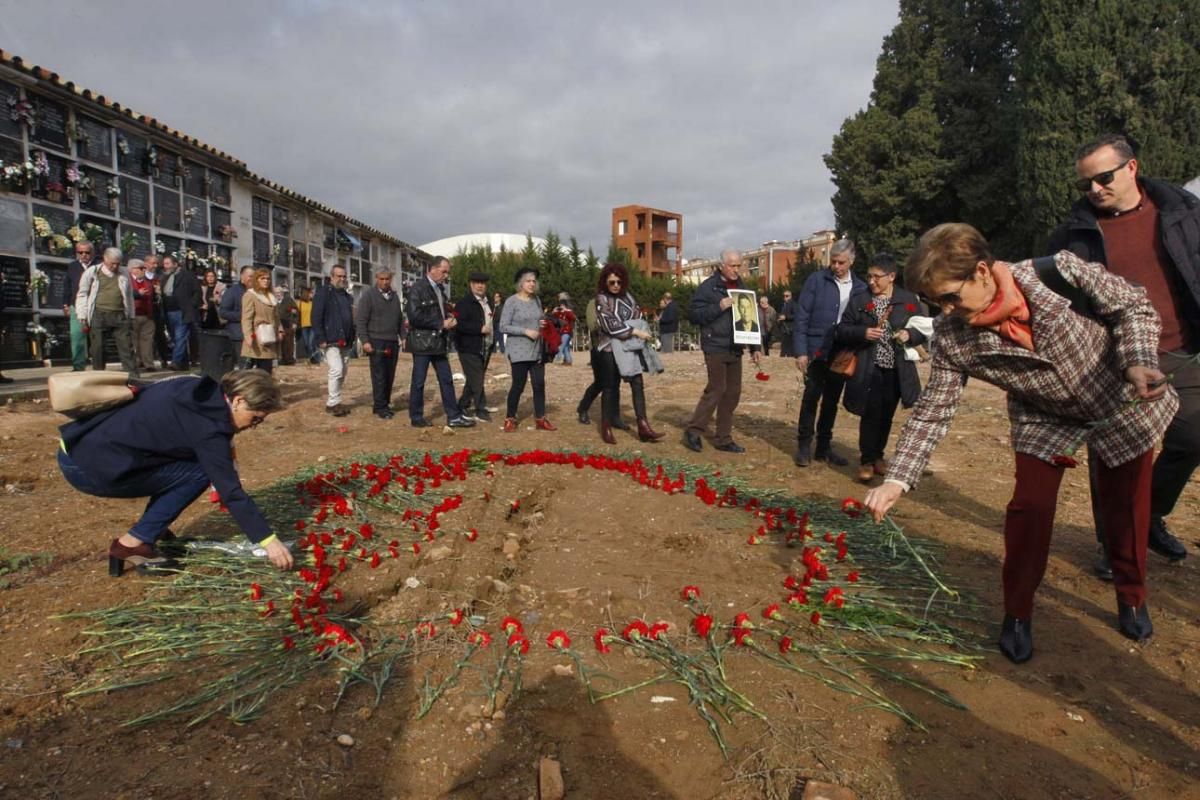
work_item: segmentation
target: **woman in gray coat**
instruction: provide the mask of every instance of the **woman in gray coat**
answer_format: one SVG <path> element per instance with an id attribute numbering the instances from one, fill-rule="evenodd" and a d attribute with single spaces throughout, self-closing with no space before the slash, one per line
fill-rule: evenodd
<path id="1" fill-rule="evenodd" d="M 557 430 L 545 417 L 545 376 L 541 330 L 543 311 L 538 295 L 538 271 L 524 266 L 516 275 L 515 293 L 506 300 L 500 313 L 499 331 L 506 335 L 505 352 L 511 363 L 511 384 L 507 399 L 506 417 L 503 432 L 517 431 L 516 414 L 527 380 L 532 379 L 535 422 L 537 429 L 550 431 Z"/>

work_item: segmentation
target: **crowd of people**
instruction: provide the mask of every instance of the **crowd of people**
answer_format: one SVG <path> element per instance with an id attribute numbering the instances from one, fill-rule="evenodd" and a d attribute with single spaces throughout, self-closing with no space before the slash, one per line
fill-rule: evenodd
<path id="1" fill-rule="evenodd" d="M 1076 163 L 1081 199 L 1052 238 L 1053 256 L 1010 263 L 994 258 L 984 237 L 969 225 L 948 222 L 925 233 L 903 270 L 887 252 L 866 259 L 865 280 L 854 272 L 857 248 L 845 238 L 832 245 L 829 268 L 814 273 L 776 309 L 743 282 L 741 253 L 726 249 L 713 273 L 697 286 L 685 311 L 666 293 L 649 320 L 621 263 L 606 263 L 583 310 L 565 292 L 546 310 L 536 268 L 518 269 L 508 298 L 489 291 L 493 276 L 472 271 L 460 298 L 450 298 L 451 259 L 436 257 L 402 299 L 383 268 L 357 299 L 348 291 L 346 267 L 334 264 L 325 283 L 293 300 L 268 269 L 245 268 L 228 289 L 207 272 L 201 282 L 172 257 L 123 260 L 120 250 L 108 247 L 94 265 L 91 244 L 79 243 L 69 274 L 73 367 L 103 369 L 109 340 L 131 377 L 156 365 L 187 370 L 190 344 L 197 333 L 202 377 L 174 389 L 153 387 L 137 404 L 176 403 L 196 416 L 195 435 L 207 437 L 190 449 L 163 431 L 115 443 L 133 425 L 128 411 L 66 426 L 59 461 L 71 485 L 96 496 L 154 495 L 142 521 L 109 548 L 113 561 L 148 565 L 160 557 L 153 546 L 184 507 L 211 481 L 255 541 L 270 541 L 256 511 L 225 474 L 232 461 L 213 449 L 280 406 L 272 364 L 294 362 L 298 334 L 309 360 L 327 367 L 326 412 L 338 417 L 351 413 L 342 393 L 352 354 L 369 360 L 373 414 L 390 420 L 399 352 L 412 354 L 407 410 L 411 427 L 430 427 L 423 393 L 432 366 L 447 427 L 464 429 L 492 419 L 484 378 L 496 353 L 508 359 L 509 379 L 502 430 L 516 433 L 526 388 L 530 389 L 534 430 L 554 432 L 546 400 L 546 364 L 573 365 L 572 343 L 587 335 L 592 376 L 575 409 L 579 423 L 589 425 L 599 396 L 598 437 L 610 446 L 625 429 L 647 444 L 665 438 L 651 424 L 644 375 L 663 371 L 663 355 L 675 352 L 682 316 L 696 328 L 706 384 L 683 431 L 683 446 L 701 453 L 706 433 L 717 451 L 744 453 L 732 434 L 746 356 L 757 368 L 776 340 L 804 377 L 793 459 L 796 466 L 848 464 L 832 443 L 839 405 L 858 417 L 859 480 L 873 485 L 864 504 L 878 520 L 916 484 L 957 411 L 968 377 L 994 384 L 1008 393 L 1017 484 L 1005 516 L 1004 607 L 999 649 L 1015 663 L 1031 658 L 1033 597 L 1045 570 L 1059 485 L 1077 450 L 1086 444 L 1100 559 L 1095 570 L 1116 588 L 1119 630 L 1137 641 L 1152 635 L 1145 584 L 1147 548 L 1175 561 L 1188 553 L 1165 523 L 1200 460 L 1200 201 L 1180 187 L 1143 177 L 1128 141 L 1109 135 L 1080 149 Z M 889 462 L 885 455 L 898 406 L 912 409 Z M 621 384 L 628 385 L 636 426 L 621 420 Z M 928 386 L 922 389 L 916 365 L 932 352 Z M 456 352 L 465 382 L 457 392 L 450 356 Z M 112 447 L 129 456 L 106 464 L 98 453 Z M 195 466 L 170 469 L 172 455 Z M 278 548 L 268 549 L 273 562 L 284 565 Z"/>

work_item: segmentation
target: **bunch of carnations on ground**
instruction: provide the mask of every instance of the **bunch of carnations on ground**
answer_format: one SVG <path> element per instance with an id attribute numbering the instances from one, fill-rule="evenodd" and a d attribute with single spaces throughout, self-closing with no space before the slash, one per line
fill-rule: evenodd
<path id="1" fill-rule="evenodd" d="M 218 713 L 244 723 L 261 714 L 274 693 L 326 671 L 338 677 L 335 703 L 349 692 L 366 691 L 376 705 L 401 675 L 422 675 L 416 717 L 429 715 L 448 691 L 467 680 L 484 700 L 481 713 L 492 718 L 519 697 L 523 665 L 529 657 L 573 660 L 585 703 L 606 701 L 663 683 L 681 685 L 724 754 L 723 726 L 741 715 L 762 718 L 753 701 L 733 685 L 726 668 L 733 659 L 758 659 L 800 680 L 815 680 L 920 726 L 920 721 L 883 693 L 880 678 L 920 689 L 948 704 L 958 705 L 949 695 L 890 665 L 914 660 L 971 668 L 978 659 L 976 638 L 958 625 L 971 607 L 934 572 L 932 548 L 914 543 L 894 523 L 874 524 L 855 501 L 811 503 L 778 492 L 762 493 L 692 464 L 577 452 L 460 450 L 446 453 L 406 452 L 305 472 L 255 495 L 278 530 L 287 530 L 303 565 L 294 573 L 279 574 L 262 560 L 199 543 L 178 542 L 183 564 L 176 578 L 158 583 L 140 603 L 78 614 L 91 623 L 84 632 L 97 642 L 80 652 L 98 659 L 94 670 L 71 697 L 167 682 L 183 669 L 213 678 L 177 697 L 161 686 L 152 705 L 127 723 L 143 724 L 182 714 L 194 725 Z M 407 563 L 439 540 L 466 549 L 488 534 L 457 518 L 466 500 L 499 504 L 506 517 L 521 513 L 521 498 L 493 497 L 488 488 L 469 494 L 468 479 L 531 466 L 603 471 L 626 477 L 637 491 L 692 497 L 707 506 L 744 515 L 747 547 L 790 548 L 803 570 L 779 579 L 777 568 L 764 570 L 765 587 L 775 599 L 761 607 L 720 612 L 721 587 L 683 586 L 679 595 L 692 620 L 683 630 L 653 619 L 607 620 L 590 630 L 531 630 L 515 615 L 489 619 L 466 594 L 458 604 L 383 623 L 350 596 L 354 575 Z M 639 657 L 614 664 L 613 653 L 624 650 Z M 219 511 L 201 527 L 223 527 Z"/>

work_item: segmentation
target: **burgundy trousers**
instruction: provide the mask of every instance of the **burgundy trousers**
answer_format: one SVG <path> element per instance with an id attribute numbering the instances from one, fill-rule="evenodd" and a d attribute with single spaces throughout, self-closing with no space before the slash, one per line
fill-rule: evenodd
<path id="1" fill-rule="evenodd" d="M 1005 550 L 1002 578 L 1006 613 L 1020 619 L 1031 619 L 1035 593 L 1045 573 L 1059 490 L 1064 469 L 1029 455 L 1016 452 L 1016 484 L 1013 497 L 1007 507 L 1004 530 Z M 1107 552 L 1113 572 L 1117 598 L 1121 602 L 1138 608 L 1145 602 L 1146 556 L 1150 517 L 1150 490 L 1154 454 L 1152 448 L 1135 459 L 1115 467 L 1098 464 L 1098 496 L 1108 535 Z"/>

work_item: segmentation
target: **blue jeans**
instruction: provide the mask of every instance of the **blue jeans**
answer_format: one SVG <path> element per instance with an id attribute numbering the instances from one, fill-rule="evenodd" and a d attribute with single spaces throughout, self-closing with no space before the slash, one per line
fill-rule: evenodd
<path id="1" fill-rule="evenodd" d="M 561 339 L 559 349 L 554 360 L 557 362 L 560 360 L 565 364 L 569 365 L 572 364 L 572 357 L 571 346 L 572 334 L 563 333 Z"/>
<path id="2" fill-rule="evenodd" d="M 316 340 L 315 328 L 310 327 L 301 328 L 300 332 L 309 361 L 313 363 L 319 363 L 323 360 L 321 351 Z"/>
<path id="3" fill-rule="evenodd" d="M 163 535 L 178 516 L 208 488 L 211 480 L 196 461 L 178 461 L 159 466 L 117 482 L 106 483 L 95 480 L 73 461 L 60 447 L 57 454 L 61 472 L 68 483 L 81 492 L 97 497 L 124 498 L 149 497 L 146 508 L 141 517 L 128 532 L 140 541 L 152 544 Z"/>
<path id="4" fill-rule="evenodd" d="M 172 341 L 172 362 L 179 366 L 190 367 L 189 346 L 192 323 L 184 322 L 182 311 L 167 311 L 166 316 L 171 329 Z"/>
<path id="5" fill-rule="evenodd" d="M 410 420 L 415 421 L 424 418 L 424 391 L 428 368 L 432 364 L 439 385 L 443 406 L 448 421 L 463 415 L 457 402 L 449 360 L 447 354 L 428 355 L 414 354 L 409 396 L 409 412 Z"/>

